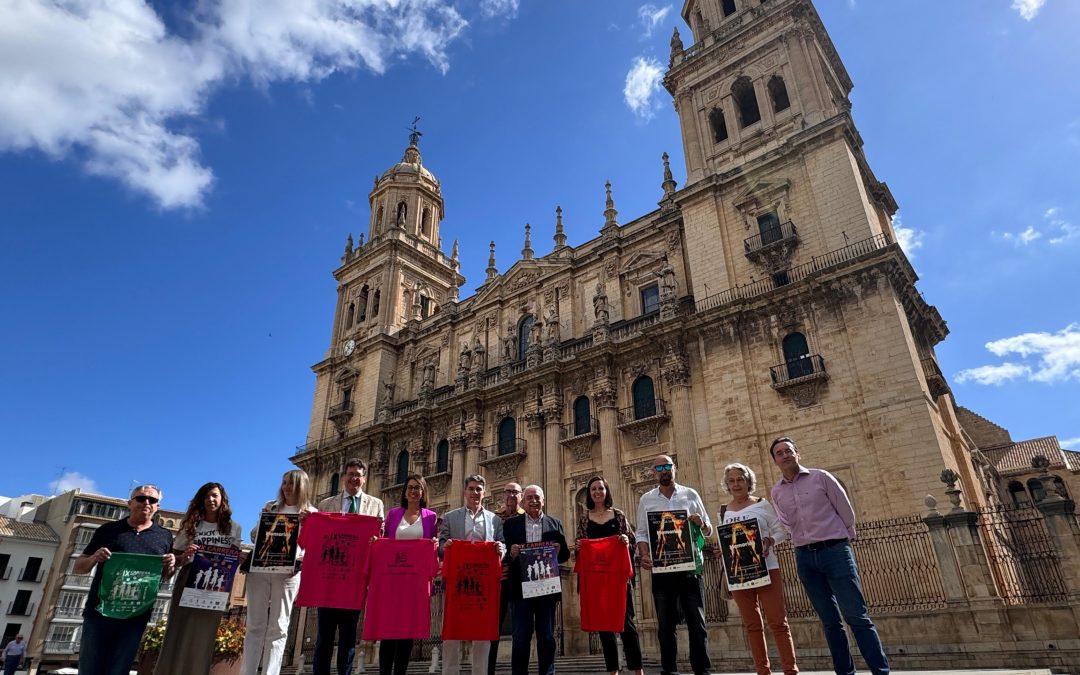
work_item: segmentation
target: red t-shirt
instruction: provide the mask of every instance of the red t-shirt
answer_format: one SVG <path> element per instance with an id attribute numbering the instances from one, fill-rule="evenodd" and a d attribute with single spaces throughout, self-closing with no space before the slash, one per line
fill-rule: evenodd
<path id="1" fill-rule="evenodd" d="M 430 637 L 431 611 L 430 603 L 432 578 L 438 573 L 438 561 L 436 543 L 430 539 L 403 540 L 380 538 L 373 544 L 369 566 L 368 593 L 362 640 L 404 639 L 422 639 Z"/>
<path id="2" fill-rule="evenodd" d="M 297 606 L 320 607 L 359 610 L 364 607 L 366 586 L 366 573 L 372 538 L 380 533 L 380 522 L 378 518 L 356 514 L 317 512 L 307 516 L 301 528 L 299 546 L 305 550 L 300 585 L 295 602 Z"/>
<path id="3" fill-rule="evenodd" d="M 499 618 L 501 563 L 496 542 L 453 540 L 452 544 L 445 548 L 443 567 L 444 587 L 444 610 L 442 636 L 443 640 L 488 641 L 499 639 Z"/>
<path id="4" fill-rule="evenodd" d="M 580 581 L 581 629 L 588 632 L 608 632 L 621 633 L 624 627 L 626 607 L 626 586 L 633 573 L 628 547 L 618 535 L 604 538 L 580 540 L 575 569 Z"/>

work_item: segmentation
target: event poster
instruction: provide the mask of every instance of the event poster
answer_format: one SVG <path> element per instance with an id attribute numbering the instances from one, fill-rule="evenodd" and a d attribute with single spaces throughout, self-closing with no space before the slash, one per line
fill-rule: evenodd
<path id="1" fill-rule="evenodd" d="M 299 515 L 267 512 L 261 514 L 253 550 L 250 571 L 266 573 L 294 573 L 298 549 Z"/>
<path id="2" fill-rule="evenodd" d="M 114 552 L 103 565 L 99 591 L 100 602 L 97 610 L 105 617 L 117 619 L 131 618 L 148 612 L 153 606 L 157 596 L 163 571 L 163 556 Z"/>
<path id="3" fill-rule="evenodd" d="M 558 555 L 555 545 L 550 542 L 538 542 L 521 545 L 518 561 L 521 567 L 522 595 L 524 599 L 559 593 L 561 592 L 560 572 L 558 561 Z"/>
<path id="4" fill-rule="evenodd" d="M 238 549 L 213 546 L 201 546 L 189 565 L 186 582 L 180 597 L 179 606 L 200 609 L 223 611 L 228 610 L 228 604 L 235 575 L 240 563 L 240 553 Z"/>
<path id="5" fill-rule="evenodd" d="M 647 513 L 653 573 L 681 572 L 685 571 L 694 572 L 696 568 L 691 530 L 686 510 L 671 510 Z"/>
<path id="6" fill-rule="evenodd" d="M 751 517 L 745 520 L 730 522 L 718 528 L 719 544 L 722 554 L 729 590 L 743 590 L 771 584 L 759 530 L 757 518 Z"/>
<path id="7" fill-rule="evenodd" d="M 499 639 L 499 613 L 502 565 L 496 542 L 486 542 L 455 540 L 451 545 L 446 546 L 443 564 L 444 590 L 444 602 L 442 636 L 443 640 L 487 641 Z"/>

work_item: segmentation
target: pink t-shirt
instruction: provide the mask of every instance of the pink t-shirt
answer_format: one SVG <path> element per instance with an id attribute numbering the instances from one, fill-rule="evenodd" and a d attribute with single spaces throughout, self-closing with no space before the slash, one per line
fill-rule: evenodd
<path id="1" fill-rule="evenodd" d="M 378 535 L 381 525 L 378 518 L 356 514 L 318 512 L 308 515 L 300 531 L 299 544 L 306 551 L 299 589 L 295 602 L 296 606 L 320 607 L 359 610 L 363 608 L 365 597 L 365 578 L 371 546 L 370 539 Z"/>
<path id="2" fill-rule="evenodd" d="M 421 639 L 431 637 L 431 581 L 438 571 L 438 561 L 436 543 L 430 539 L 414 539 L 408 540 L 380 538 L 373 544 L 369 567 L 367 604 L 362 639 L 367 640 L 404 639 Z"/>

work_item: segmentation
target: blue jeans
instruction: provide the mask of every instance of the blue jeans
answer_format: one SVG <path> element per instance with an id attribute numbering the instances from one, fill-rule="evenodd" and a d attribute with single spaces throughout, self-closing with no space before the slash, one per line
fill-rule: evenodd
<path id="1" fill-rule="evenodd" d="M 854 557 L 850 544 L 845 542 L 816 550 L 796 549 L 795 558 L 799 577 L 822 623 L 837 675 L 854 675 L 855 669 L 847 637 L 840 617 L 851 627 L 859 650 L 874 675 L 887 675 L 891 670 L 876 628 L 868 614 Z"/>
<path id="2" fill-rule="evenodd" d="M 142 616 L 125 619 L 115 619 L 101 616 L 97 611 L 90 610 L 84 616 L 80 646 L 78 671 L 82 675 L 127 675 L 130 671 L 138 650 L 139 643 L 150 617 L 150 611 Z"/>
<path id="3" fill-rule="evenodd" d="M 313 662 L 313 675 L 330 675 L 332 655 L 336 636 L 338 645 L 337 662 L 337 675 L 351 675 L 357 639 L 357 628 L 361 611 L 330 608 L 317 608 L 317 631 L 315 652 Z"/>
<path id="4" fill-rule="evenodd" d="M 551 675 L 555 673 L 554 660 L 556 647 L 554 635 L 554 623 L 556 606 L 560 597 L 553 594 L 536 598 L 512 600 L 513 631 L 512 636 L 512 675 L 527 675 L 529 668 L 529 660 L 532 636 L 535 629 L 537 643 L 538 671 L 539 675 Z"/>

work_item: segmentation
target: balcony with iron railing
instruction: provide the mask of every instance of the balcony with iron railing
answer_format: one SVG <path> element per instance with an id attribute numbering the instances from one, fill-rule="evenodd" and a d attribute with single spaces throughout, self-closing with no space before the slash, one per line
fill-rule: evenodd
<path id="1" fill-rule="evenodd" d="M 665 400 L 657 398 L 652 401 L 641 401 L 632 406 L 622 408 L 617 411 L 617 415 L 618 421 L 617 426 L 620 428 L 645 420 L 656 418 L 669 418 Z"/>
<path id="2" fill-rule="evenodd" d="M 64 575 L 63 585 L 82 587 L 87 587 L 91 586 L 93 579 L 93 575 L 82 575 L 69 573 Z"/>
<path id="3" fill-rule="evenodd" d="M 923 371 L 930 393 L 935 399 L 945 394 L 951 393 L 951 389 L 935 357 L 929 356 L 921 358 L 921 363 Z"/>
<path id="4" fill-rule="evenodd" d="M 503 457 L 512 456 L 517 456 L 524 457 L 527 453 L 527 443 L 525 439 L 521 438 L 515 438 L 512 443 L 498 443 L 480 448 L 480 462 L 482 464 L 486 461 L 497 460 Z"/>
<path id="5" fill-rule="evenodd" d="M 782 389 L 812 380 L 823 379 L 827 376 L 823 357 L 815 354 L 809 354 L 801 358 L 793 359 L 769 368 L 773 389 Z"/>
<path id="6" fill-rule="evenodd" d="M 594 441 L 600 437 L 600 431 L 597 419 L 591 416 L 578 418 L 569 423 L 559 425 L 560 431 L 560 444 L 572 453 L 576 461 L 583 461 L 591 458 Z"/>
<path id="7" fill-rule="evenodd" d="M 790 264 L 791 259 L 800 242 L 796 226 L 789 221 L 761 231 L 757 234 L 744 240 L 745 255 L 747 259 L 756 264 L 764 266 L 772 273 L 786 269 Z"/>
<path id="8" fill-rule="evenodd" d="M 802 280 L 812 275 L 829 269 L 884 248 L 892 243 L 887 234 L 879 234 L 820 256 L 813 256 L 809 262 L 791 268 L 785 271 L 784 284 L 779 284 L 776 279 L 770 277 L 747 284 L 736 286 L 695 301 L 693 308 L 693 313 L 700 313 L 733 303 L 752 299 L 774 290 L 780 286 L 786 286 Z"/>
<path id="9" fill-rule="evenodd" d="M 80 648 L 80 640 L 62 641 L 46 640 L 44 644 L 44 652 L 48 654 L 71 654 L 79 652 Z"/>
<path id="10" fill-rule="evenodd" d="M 9 601 L 7 608 L 7 615 L 12 616 L 32 616 L 35 607 L 35 603 L 20 603 L 17 601 Z"/>
<path id="11" fill-rule="evenodd" d="M 346 422 L 353 416 L 353 404 L 351 400 L 344 400 L 330 407 L 327 414 L 327 418 L 333 422 L 338 423 Z"/>

